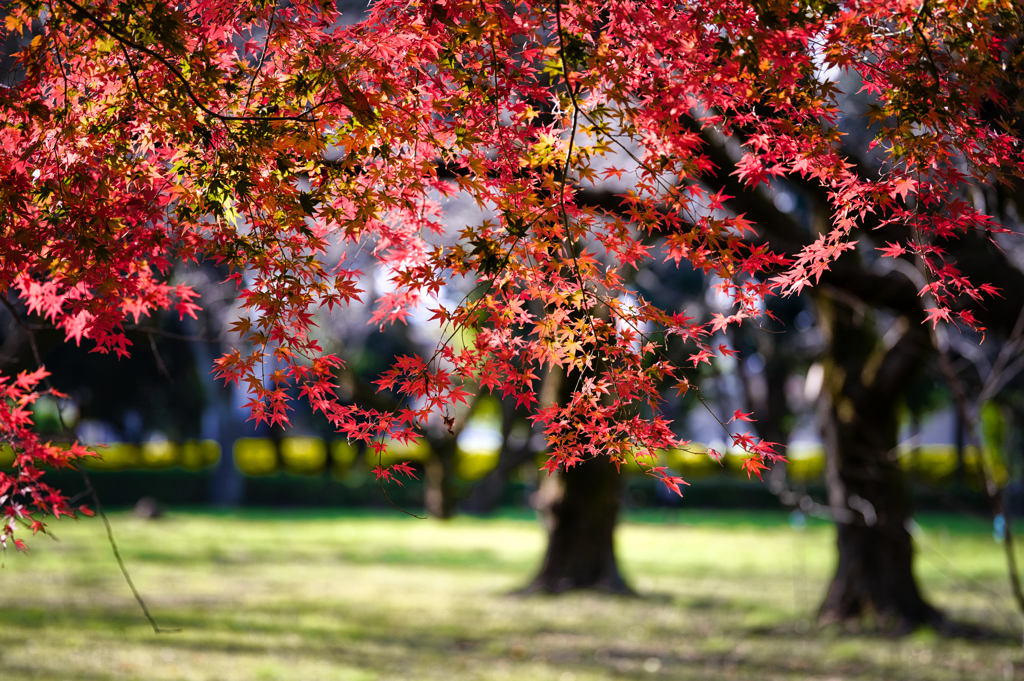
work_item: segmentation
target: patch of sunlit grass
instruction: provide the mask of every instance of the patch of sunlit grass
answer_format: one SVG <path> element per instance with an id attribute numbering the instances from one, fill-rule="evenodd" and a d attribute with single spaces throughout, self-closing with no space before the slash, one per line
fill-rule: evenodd
<path id="1" fill-rule="evenodd" d="M 807 679 L 1005 679 L 1021 673 L 1024 656 L 1010 638 L 975 641 L 943 639 L 928 631 L 897 639 L 812 625 L 813 610 L 823 595 L 833 563 L 833 530 L 824 522 L 793 530 L 784 514 L 683 511 L 639 516 L 619 529 L 618 548 L 623 570 L 642 597 L 629 598 L 590 593 L 523 597 L 507 595 L 528 582 L 543 553 L 543 529 L 530 518 L 419 521 L 397 514 L 263 511 L 230 513 L 178 512 L 155 522 L 113 515 L 123 554 L 160 624 L 181 632 L 156 636 L 146 625 L 111 556 L 100 523 L 94 520 L 53 524 L 59 543 L 34 537 L 30 556 L 7 554 L 0 576 L 0 679 L 39 679 L 354 680 L 397 679 L 585 681 L 601 679 Z M 928 597 L 955 619 L 987 625 L 1009 636 L 1018 625 L 1008 597 L 1001 552 L 985 525 L 941 517 L 924 517 L 917 571 Z"/>

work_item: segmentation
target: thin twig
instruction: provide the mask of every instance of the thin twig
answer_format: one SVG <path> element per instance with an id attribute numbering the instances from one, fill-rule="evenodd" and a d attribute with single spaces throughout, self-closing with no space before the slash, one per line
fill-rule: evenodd
<path id="1" fill-rule="evenodd" d="M 105 527 L 108 540 L 114 556 L 125 579 L 136 600 L 156 634 L 174 633 L 181 629 L 161 629 L 150 612 L 145 600 L 134 584 L 126 565 L 121 556 L 113 532 L 112 527 L 89 477 L 84 468 L 79 461 L 76 467 L 82 478 L 88 492 Z M 28 326 L 6 296 L 0 296 L 0 302 L 4 305 L 27 336 L 38 368 L 42 368 L 41 356 L 32 330 Z M 57 401 L 58 417 L 66 437 L 73 440 L 73 435 L 63 419 L 62 406 Z M 53 391 L 53 385 L 49 378 L 45 376 L 44 383 L 49 391 Z"/>
<path id="2" fill-rule="evenodd" d="M 995 396 L 993 391 L 990 395 L 991 386 L 1003 378 L 994 371 L 990 372 L 980 393 L 978 402 L 972 407 L 964 386 L 956 373 L 951 360 L 947 343 L 942 343 L 937 332 L 937 322 L 928 330 L 933 345 L 938 353 L 939 367 L 950 389 L 959 415 L 971 435 L 980 442 L 978 423 L 975 413 L 981 402 L 981 395 Z M 991 464 L 983 452 L 980 457 L 985 493 L 995 517 L 1002 516 L 1004 523 L 1004 539 L 1003 544 L 1011 590 L 1021 616 L 1024 621 L 1024 591 L 1022 587 L 1015 552 L 1011 519 L 1005 508 L 995 480 Z M 917 253 L 914 264 L 929 285 L 933 281 L 922 253 L 923 247 L 918 221 L 920 217 L 920 200 L 915 202 L 914 212 L 915 218 L 910 226 Z M 1016 344 L 1024 329 L 1024 310 L 1021 310 L 1008 342 Z M 1004 356 L 1001 351 L 998 361 Z M 920 174 L 917 179 L 920 186 Z"/>
<path id="3" fill-rule="evenodd" d="M 420 516 L 404 509 L 397 505 L 389 496 L 383 483 L 383 477 L 378 477 L 378 483 L 387 501 L 396 509 L 407 515 L 417 519 L 426 519 L 426 516 Z M 378 450 L 378 468 L 382 468 L 382 451 Z"/>
<path id="4" fill-rule="evenodd" d="M 1022 589 L 1014 547 L 1014 537 L 1011 524 L 1011 518 L 1005 509 L 995 481 L 991 465 L 987 457 L 982 453 L 981 457 L 981 469 L 985 479 L 984 489 L 994 515 L 1004 517 L 1004 539 L 1003 543 L 1008 569 L 1008 576 L 1012 592 L 1020 612 L 1024 617 L 1024 589 Z M 941 370 L 951 390 L 958 413 L 972 435 L 977 439 L 978 433 L 978 426 L 961 381 L 953 368 L 946 347 L 938 347 L 940 371 Z M 932 328 L 933 339 L 938 346 L 937 337 Z"/>
<path id="5" fill-rule="evenodd" d="M 72 0 L 56 0 L 72 8 L 86 18 L 94 25 L 122 44 L 131 47 L 152 57 L 165 66 L 168 70 L 182 86 L 189 99 L 201 110 L 211 116 L 223 121 L 281 121 L 314 122 L 316 120 L 302 116 L 234 116 L 219 114 L 208 107 L 199 100 L 188 81 L 173 63 L 164 56 L 153 50 L 120 34 L 104 20 Z"/>
<path id="6" fill-rule="evenodd" d="M 260 73 L 264 64 L 268 50 L 273 27 L 274 20 L 276 16 L 276 0 L 275 1 L 275 6 L 267 26 L 264 47 L 261 53 L 260 61 L 256 69 L 250 82 L 250 86 L 247 94 L 244 109 L 248 110 L 249 105 L 254 89 L 256 78 Z"/>
<path id="7" fill-rule="evenodd" d="M 147 335 L 152 352 L 157 363 L 158 371 L 167 379 L 170 384 L 174 385 L 174 380 L 167 368 L 158 350 L 154 336 L 152 333 L 148 333 Z"/>
<path id="8" fill-rule="evenodd" d="M 165 634 L 181 632 L 180 628 L 168 629 L 160 628 L 152 615 L 143 597 L 136 587 L 127 568 L 120 554 L 111 525 L 89 477 L 81 463 L 77 463 L 77 468 L 85 483 L 88 492 L 92 498 L 98 514 L 102 519 L 113 554 L 130 589 L 148 621 L 156 634 Z"/>

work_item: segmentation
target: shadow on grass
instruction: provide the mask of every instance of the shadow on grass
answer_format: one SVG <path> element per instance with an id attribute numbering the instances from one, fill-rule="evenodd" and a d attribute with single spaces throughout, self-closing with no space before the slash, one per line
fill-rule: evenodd
<path id="1" fill-rule="evenodd" d="M 136 645 L 159 645 L 176 651 L 262 658 L 283 653 L 329 664 L 343 664 L 382 674 L 414 666 L 451 664 L 454 659 L 483 666 L 506 665 L 527 675 L 531 665 L 545 665 L 577 675 L 607 673 L 619 678 L 652 678 L 652 674 L 682 680 L 823 676 L 849 678 L 904 678 L 909 669 L 897 664 L 881 664 L 858 652 L 850 659 L 837 659 L 829 649 L 846 641 L 892 640 L 892 636 L 864 629 L 852 631 L 835 624 L 800 633 L 798 623 L 787 621 L 773 627 L 726 627 L 718 633 L 728 649 L 713 649 L 713 637 L 701 637 L 678 627 L 657 631 L 643 641 L 631 642 L 623 631 L 619 639 L 605 644 L 568 626 L 509 626 L 500 631 L 449 632 L 429 621 L 416 622 L 404 617 L 384 618 L 352 608 L 323 603 L 291 604 L 289 608 L 249 607 L 242 622 L 232 612 L 196 611 L 163 617 L 161 625 L 181 627 L 184 633 L 157 637 L 139 631 L 146 623 L 130 609 L 69 606 L 57 613 L 39 608 L 18 608 L 15 602 L 0 613 L 0 648 L 23 647 L 33 635 L 24 632 L 66 626 L 99 634 L 110 643 L 123 643 L 125 630 L 134 630 L 133 641 Z M 732 605 L 725 598 L 701 597 L 680 608 L 681 614 L 702 617 L 709 611 Z M 1007 645 L 1017 639 L 1004 633 L 969 628 L 956 632 L 955 636 Z M 628 597 L 590 592 L 580 596 L 588 602 L 648 601 L 669 604 L 672 598 Z M 331 616 L 337 624 L 317 626 L 299 623 L 306 616 Z M 30 668 L 5 666 L 5 675 L 39 678 Z M 79 671 L 73 678 L 88 681 L 117 677 Z M 695 647 L 680 653 L 676 638 L 689 635 Z M 556 601 L 555 595 L 532 594 L 516 600 Z M 810 645 L 819 651 L 814 655 L 794 655 L 795 648 Z M 256 635 L 256 640 L 244 640 L 236 634 Z M 918 678 L 943 678 L 923 674 Z"/>
<path id="2" fill-rule="evenodd" d="M 896 628 L 880 626 L 868 619 L 839 622 L 817 623 L 809 630 L 828 639 L 837 640 L 844 638 L 871 639 L 893 641 L 914 637 L 931 636 L 942 639 L 987 642 L 1008 645 L 1021 646 L 1021 635 L 994 627 L 968 623 L 947 621 L 940 627 L 925 625 L 909 628 Z M 769 627 L 752 627 L 747 631 L 752 635 L 767 637 L 792 638 L 794 633 L 808 633 L 798 631 L 806 626 L 806 622 L 800 622 L 804 627 L 789 623 L 784 623 Z"/>
<path id="3" fill-rule="evenodd" d="M 494 551 L 483 549 L 456 550 L 450 549 L 443 553 L 398 549 L 379 551 L 345 551 L 340 548 L 325 560 L 323 554 L 317 554 L 317 561 L 341 566 L 348 565 L 383 565 L 417 567 L 442 567 L 448 569 L 511 571 L 523 568 L 521 561 L 501 559 Z M 187 554 L 175 551 L 165 551 L 153 549 L 134 549 L 126 552 L 125 557 L 132 562 L 174 566 L 192 566 L 198 563 L 207 563 L 213 565 L 233 565 L 246 566 L 304 564 L 303 556 L 298 554 L 283 558 L 278 554 L 212 548 L 204 551 Z"/>
<path id="4" fill-rule="evenodd" d="M 46 678 L 41 675 L 40 669 L 36 666 L 13 664 L 4 660 L 3 665 L 4 679 L 34 679 Z M 74 681 L 109 681 L 117 677 L 109 674 L 94 672 L 80 671 L 75 674 Z"/>

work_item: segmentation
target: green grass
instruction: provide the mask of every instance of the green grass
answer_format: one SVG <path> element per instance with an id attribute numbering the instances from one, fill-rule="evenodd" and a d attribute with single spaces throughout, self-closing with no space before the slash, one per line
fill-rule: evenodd
<path id="1" fill-rule="evenodd" d="M 537 522 L 518 512 L 487 520 L 463 518 L 447 523 L 414 520 L 398 514 L 258 510 L 226 513 L 178 511 L 156 522 L 119 514 L 112 517 L 125 558 L 161 626 L 180 628 L 180 633 L 156 636 L 148 627 L 116 567 L 98 520 L 54 523 L 59 542 L 33 537 L 28 557 L 8 552 L 0 576 L 0 679 L 291 680 L 490 680 L 587 681 L 599 679 L 1008 679 L 1024 677 L 1024 652 L 1008 637 L 1020 627 L 1008 596 L 1001 551 L 985 522 L 938 516 L 923 517 L 918 576 L 929 598 L 956 619 L 996 628 L 1008 638 L 981 641 L 943 639 L 925 630 L 900 639 L 811 625 L 811 614 L 824 592 L 833 563 L 833 530 L 823 521 L 795 531 L 784 513 L 715 511 L 646 512 L 631 516 L 617 535 L 622 569 L 643 597 L 627 598 L 588 593 L 559 597 L 506 595 L 525 584 L 539 563 L 545 537 Z"/>

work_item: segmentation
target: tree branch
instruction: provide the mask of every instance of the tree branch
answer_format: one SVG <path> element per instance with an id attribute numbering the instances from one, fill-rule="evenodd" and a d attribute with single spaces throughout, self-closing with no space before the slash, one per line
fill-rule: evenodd
<path id="1" fill-rule="evenodd" d="M 220 114 L 210 109 L 197 97 L 188 81 L 176 66 L 167 58 L 155 51 L 119 33 L 107 22 L 73 0 L 57 0 L 55 1 L 72 8 L 108 35 L 118 41 L 122 46 L 126 45 L 150 56 L 162 64 L 182 85 L 188 98 L 200 109 L 209 115 L 222 121 L 291 121 L 313 123 L 316 119 L 300 116 L 233 116 Z M 154 106 L 149 101 L 143 98 L 149 105 Z M 134 68 L 131 75 L 135 76 Z M 135 86 L 138 87 L 138 79 Z"/>

